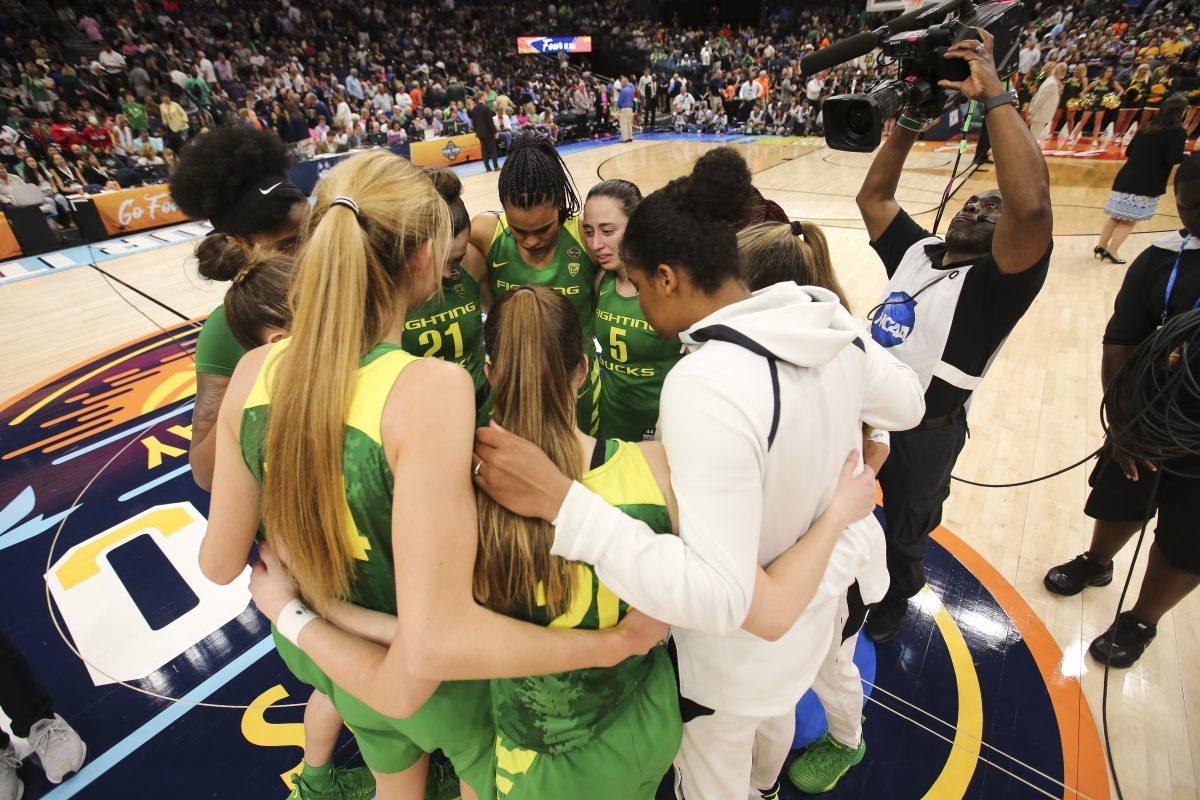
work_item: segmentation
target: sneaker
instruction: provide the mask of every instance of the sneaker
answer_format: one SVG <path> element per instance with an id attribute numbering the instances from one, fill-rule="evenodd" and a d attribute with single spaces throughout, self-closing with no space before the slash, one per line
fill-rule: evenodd
<path id="1" fill-rule="evenodd" d="M 886 643 L 896 636 L 908 609 L 908 598 L 885 597 L 882 601 L 871 609 L 866 619 L 865 628 L 868 636 L 874 643 Z"/>
<path id="2" fill-rule="evenodd" d="M 815 794 L 831 791 L 847 771 L 861 762 L 865 754 L 866 748 L 865 739 L 861 739 L 857 749 L 840 744 L 827 731 L 826 734 L 807 748 L 793 763 L 788 771 L 789 778 L 797 788 L 806 793 Z"/>
<path id="3" fill-rule="evenodd" d="M 0 800 L 20 800 L 23 794 L 24 788 L 23 783 L 17 774 L 21 761 L 16 755 L 14 747 L 10 741 L 4 750 L 0 751 Z"/>
<path id="4" fill-rule="evenodd" d="M 368 768 L 364 767 L 345 769 L 334 767 L 331 774 L 331 780 L 325 789 L 317 790 L 308 785 L 303 779 L 302 773 L 295 773 L 290 776 L 293 787 L 292 793 L 288 796 L 288 800 L 369 800 L 374 797 L 376 785 L 374 777 Z"/>
<path id="5" fill-rule="evenodd" d="M 1071 561 L 1051 568 L 1045 575 L 1044 584 L 1049 591 L 1055 594 L 1065 596 L 1075 596 L 1090 586 L 1100 587 L 1109 585 L 1113 579 L 1113 564 L 1102 565 L 1092 559 L 1087 552 L 1078 556 Z"/>
<path id="6" fill-rule="evenodd" d="M 61 783 L 65 778 L 77 772 L 86 759 L 86 746 L 75 730 L 57 713 L 52 719 L 40 720 L 33 725 L 27 738 L 39 760 L 48 780 L 55 784 Z"/>
<path id="7" fill-rule="evenodd" d="M 764 790 L 760 790 L 760 794 L 761 800 L 779 800 L 782 788 L 780 781 L 777 781 L 771 788 Z"/>
<path id="8" fill-rule="evenodd" d="M 1111 626 L 1091 643 L 1089 651 L 1093 658 L 1102 663 L 1107 660 L 1110 666 L 1118 668 L 1128 668 L 1138 660 L 1157 633 L 1157 628 L 1143 620 L 1131 611 L 1120 613 L 1115 625 Z"/>

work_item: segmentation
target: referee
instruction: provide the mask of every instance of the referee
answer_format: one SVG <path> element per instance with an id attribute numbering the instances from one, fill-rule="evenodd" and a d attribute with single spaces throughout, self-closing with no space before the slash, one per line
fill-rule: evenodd
<path id="1" fill-rule="evenodd" d="M 978 29 L 982 41 L 964 40 L 951 47 L 945 56 L 968 61 L 971 75 L 962 83 L 941 82 L 982 105 L 992 136 L 999 187 L 972 196 L 948 225 L 945 242 L 922 228 L 897 204 L 895 194 L 905 160 L 923 124 L 903 117 L 875 159 L 856 198 L 873 245 L 890 278 L 883 300 L 871 313 L 872 338 L 917 372 L 925 392 L 926 416 L 914 430 L 892 434 L 892 453 L 879 475 L 887 520 L 887 552 L 891 586 L 885 599 L 872 610 L 865 627 L 870 638 L 882 643 L 896 636 L 910 600 L 925 584 L 924 557 L 928 535 L 941 521 L 943 504 L 949 494 L 950 475 L 967 436 L 966 405 L 998 349 L 1036 297 L 1045 280 L 1052 247 L 1052 217 L 1047 166 L 1038 147 L 1014 105 L 1016 96 L 1000 82 L 992 55 L 993 36 Z"/>
<path id="2" fill-rule="evenodd" d="M 1200 307 L 1200 155 L 1185 157 L 1175 175 L 1175 198 L 1184 229 L 1159 240 L 1140 254 L 1126 273 L 1104 335 L 1101 374 L 1104 389 L 1139 344 L 1152 335 L 1169 318 Z M 1200 481 L 1165 471 L 1160 477 L 1156 509 L 1158 521 L 1138 599 L 1132 609 L 1121 613 L 1117 623 L 1093 641 L 1088 651 L 1102 664 L 1112 646 L 1109 664 L 1123 669 L 1135 663 L 1156 635 L 1159 619 L 1200 584 L 1200 542 L 1196 535 L 1196 520 L 1200 515 Z M 1113 580 L 1113 558 L 1140 528 L 1147 510 L 1153 481 L 1144 468 L 1107 446 L 1090 478 L 1092 491 L 1083 510 L 1095 520 L 1091 542 L 1087 552 L 1048 571 L 1044 585 L 1054 594 L 1074 596 L 1090 586 L 1106 586 Z M 1181 472 L 1200 475 L 1200 463 L 1176 465 Z"/>

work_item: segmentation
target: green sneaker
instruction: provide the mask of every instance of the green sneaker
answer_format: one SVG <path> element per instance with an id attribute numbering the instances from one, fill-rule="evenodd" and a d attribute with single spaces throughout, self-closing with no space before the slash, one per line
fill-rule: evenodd
<path id="1" fill-rule="evenodd" d="M 856 749 L 841 745 L 826 732 L 821 738 L 809 746 L 805 752 L 793 762 L 788 771 L 789 779 L 803 792 L 813 794 L 831 791 L 846 772 L 861 762 L 867 749 L 864 738 Z"/>
<path id="2" fill-rule="evenodd" d="M 315 790 L 305 782 L 299 772 L 291 775 L 293 790 L 286 800 L 371 800 L 375 795 L 375 780 L 369 769 L 365 767 L 346 769 L 333 767 L 330 784 L 323 790 Z"/>

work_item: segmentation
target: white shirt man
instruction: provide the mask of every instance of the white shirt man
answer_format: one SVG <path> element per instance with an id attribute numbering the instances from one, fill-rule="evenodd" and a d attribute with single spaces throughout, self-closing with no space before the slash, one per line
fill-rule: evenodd
<path id="1" fill-rule="evenodd" d="M 700 60 L 702 65 L 706 67 L 710 66 L 712 61 L 712 50 L 707 43 L 705 44 L 700 51 Z"/>
<path id="2" fill-rule="evenodd" d="M 98 54 L 98 61 L 104 69 L 107 74 L 114 75 L 123 72 L 126 66 L 126 60 L 124 56 L 111 48 L 107 48 Z"/>
<path id="3" fill-rule="evenodd" d="M 406 116 L 411 117 L 413 108 L 413 100 L 410 94 L 402 89 L 395 94 L 395 108 Z"/>
<path id="4" fill-rule="evenodd" d="M 819 78 L 814 76 L 807 82 L 805 90 L 805 96 L 810 102 L 815 104 L 819 100 L 823 87 L 823 81 Z"/>
<path id="5" fill-rule="evenodd" d="M 748 79 L 740 85 L 738 93 L 738 99 L 745 101 L 754 101 L 759 95 L 761 88 L 756 82 Z"/>
<path id="6" fill-rule="evenodd" d="M 1036 45 L 1034 40 L 1030 38 L 1019 52 L 1018 57 L 1018 72 L 1023 75 L 1028 75 L 1035 69 L 1041 58 L 1041 54 Z"/>
<path id="7" fill-rule="evenodd" d="M 197 65 L 200 70 L 202 79 L 211 86 L 217 84 L 217 78 L 214 67 L 213 62 L 207 58 L 202 51 L 197 54 Z"/>

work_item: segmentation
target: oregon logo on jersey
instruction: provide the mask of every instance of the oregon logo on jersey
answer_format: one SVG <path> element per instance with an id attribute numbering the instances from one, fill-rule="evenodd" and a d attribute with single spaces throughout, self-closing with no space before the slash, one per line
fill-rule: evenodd
<path id="1" fill-rule="evenodd" d="M 568 271 L 571 277 L 576 277 L 581 267 L 580 263 L 576 262 L 572 262 L 568 264 Z M 574 255 L 573 257 L 578 257 L 578 255 Z"/>
<path id="2" fill-rule="evenodd" d="M 872 339 L 884 347 L 891 348 L 904 343 L 915 326 L 915 310 L 916 300 L 906 292 L 892 292 L 881 305 L 880 309 L 872 321 Z"/>
<path id="3" fill-rule="evenodd" d="M 464 286 L 461 283 L 454 286 L 454 291 L 461 297 L 465 296 L 466 290 Z"/>

